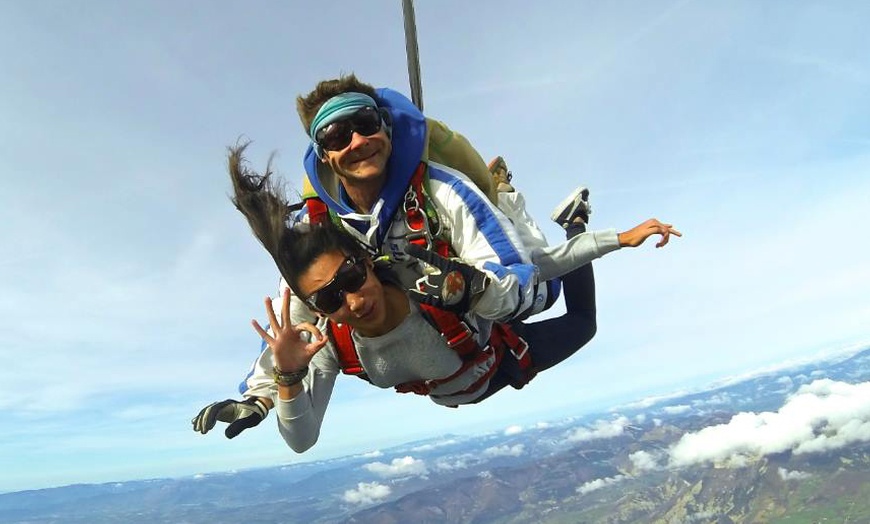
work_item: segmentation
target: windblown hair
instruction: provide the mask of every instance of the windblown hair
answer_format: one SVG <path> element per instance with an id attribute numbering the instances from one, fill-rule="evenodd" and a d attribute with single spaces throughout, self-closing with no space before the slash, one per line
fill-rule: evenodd
<path id="1" fill-rule="evenodd" d="M 374 86 L 359 81 L 352 72 L 348 75 L 343 75 L 336 79 L 326 80 L 319 82 L 313 91 L 306 95 L 297 97 L 296 104 L 299 115 L 306 134 L 308 136 L 311 124 L 322 105 L 331 98 L 342 93 L 353 92 L 365 94 L 373 98 L 377 97 Z"/>
<path id="2" fill-rule="evenodd" d="M 281 273 L 297 296 L 302 296 L 298 284 L 299 276 L 306 271 L 319 255 L 338 250 L 346 255 L 362 255 L 365 251 L 355 239 L 328 220 L 316 225 L 296 224 L 293 215 L 302 206 L 289 204 L 280 185 L 272 179 L 271 156 L 263 174 L 259 174 L 249 168 L 243 154 L 249 143 L 244 143 L 228 148 L 228 169 L 233 186 L 232 202 L 246 218 L 254 235 L 272 257 Z"/>

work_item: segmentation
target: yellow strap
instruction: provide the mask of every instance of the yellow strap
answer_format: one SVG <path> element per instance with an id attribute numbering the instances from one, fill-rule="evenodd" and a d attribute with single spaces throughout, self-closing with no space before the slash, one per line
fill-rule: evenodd
<path id="1" fill-rule="evenodd" d="M 311 198 L 317 197 L 317 194 L 310 181 L 307 174 L 303 174 L 302 185 L 302 190 L 301 195 L 303 200 Z"/>

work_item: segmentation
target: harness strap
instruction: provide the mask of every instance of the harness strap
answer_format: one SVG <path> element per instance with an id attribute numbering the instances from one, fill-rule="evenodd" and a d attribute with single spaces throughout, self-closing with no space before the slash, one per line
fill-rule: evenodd
<path id="1" fill-rule="evenodd" d="M 487 346 L 478 353 L 475 358 L 463 361 L 462 365 L 453 373 L 449 376 L 437 379 L 410 381 L 396 385 L 395 389 L 397 393 L 412 393 L 420 395 L 429 395 L 433 389 L 458 377 L 474 366 L 481 364 L 490 358 L 493 354 L 491 347 Z M 496 354 L 495 360 L 487 372 L 471 385 L 467 388 L 461 391 L 441 396 L 444 397 L 453 396 L 475 391 L 494 373 L 498 366 L 499 356 Z"/>
<path id="2" fill-rule="evenodd" d="M 480 348 L 474 336 L 474 332 L 459 315 L 427 304 L 418 304 L 424 317 L 442 336 L 450 349 L 456 352 L 462 360 L 472 357 Z"/>
<path id="3" fill-rule="evenodd" d="M 341 369 L 344 374 L 355 375 L 364 375 L 365 371 L 356 352 L 355 345 L 351 336 L 352 330 L 348 324 L 339 324 L 330 321 L 328 324 L 328 334 L 336 349 Z"/>
<path id="4" fill-rule="evenodd" d="M 523 338 L 516 334 L 508 324 L 497 323 L 493 325 L 489 343 L 494 346 L 510 353 L 518 362 L 518 366 L 522 374 L 519 381 L 512 385 L 516 388 L 520 388 L 526 384 L 534 378 L 537 372 L 533 365 L 528 344 Z"/>
<path id="5" fill-rule="evenodd" d="M 439 399 L 471 393 L 482 387 L 496 372 L 504 356 L 508 354 L 517 359 L 523 378 L 513 386 L 520 387 L 528 382 L 536 375 L 527 343 L 506 324 L 493 324 L 489 345 L 482 348 L 477 344 L 469 327 L 455 314 L 438 310 L 429 306 L 427 316 L 434 310 L 445 327 L 443 331 L 436 325 L 432 326 L 441 332 L 450 347 L 455 350 L 462 360 L 462 365 L 451 375 L 437 379 L 410 381 L 396 385 L 395 390 L 399 393 L 414 393 L 420 395 L 429 395 L 433 389 L 458 377 L 472 367 L 480 364 L 494 356 L 494 361 L 488 370 L 465 389 L 448 395 L 438 395 Z M 328 333 L 336 349 L 342 373 L 367 379 L 365 372 L 359 360 L 351 334 L 353 330 L 346 324 L 336 324 L 330 321 Z M 445 331 L 453 333 L 452 337 L 448 336 Z M 455 320 L 448 319 L 451 315 Z"/>
<path id="6" fill-rule="evenodd" d="M 436 398 L 447 398 L 454 396 L 471 393 L 478 390 L 496 373 L 503 358 L 505 352 L 493 349 L 495 357 L 493 364 L 489 369 L 467 388 L 461 391 L 447 395 L 432 395 Z"/>
<path id="7" fill-rule="evenodd" d="M 424 249 L 431 250 L 444 257 L 450 257 L 450 246 L 440 235 L 441 224 L 438 219 L 437 213 L 428 201 L 425 188 L 428 181 L 428 164 L 420 162 L 411 179 L 408 190 L 405 195 L 404 208 L 406 216 L 406 225 L 409 231 L 407 238 L 408 242 L 419 246 Z"/>
<path id="8" fill-rule="evenodd" d="M 304 200 L 308 208 L 309 220 L 311 224 L 321 224 L 330 219 L 327 205 L 319 197 L 315 196 Z"/>
<path id="9" fill-rule="evenodd" d="M 481 348 L 474 337 L 474 333 L 459 315 L 425 304 L 419 304 L 424 319 L 440 333 L 448 347 L 458 355 L 463 363 L 455 372 L 444 378 L 405 382 L 396 386 L 397 392 L 402 393 L 411 392 L 427 396 L 435 387 L 448 382 L 458 377 L 472 367 L 488 360 L 493 354 L 492 349 L 488 346 Z M 490 371 L 497 367 L 495 362 Z M 464 391 L 455 394 L 465 393 Z"/>

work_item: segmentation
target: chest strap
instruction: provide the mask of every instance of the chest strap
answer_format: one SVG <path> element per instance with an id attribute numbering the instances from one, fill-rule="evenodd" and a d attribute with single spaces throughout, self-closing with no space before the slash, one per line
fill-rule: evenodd
<path id="1" fill-rule="evenodd" d="M 405 214 L 405 225 L 408 230 L 407 239 L 409 243 L 417 245 L 427 250 L 431 250 L 444 257 L 451 257 L 450 245 L 442 237 L 442 229 L 440 220 L 436 211 L 430 201 L 426 198 L 428 182 L 428 164 L 420 162 L 411 179 L 408 189 L 405 194 L 403 204 L 403 210 Z"/>
<path id="2" fill-rule="evenodd" d="M 428 190 L 428 164 L 420 162 L 415 170 L 403 199 L 402 210 L 408 232 L 406 237 L 408 242 L 433 251 L 444 257 L 452 257 L 452 251 L 447 241 L 442 238 L 441 222 L 434 207 L 426 197 Z M 327 220 L 333 220 L 327 205 L 314 192 L 303 200 L 308 209 L 309 222 L 313 224 L 320 224 Z"/>
<path id="3" fill-rule="evenodd" d="M 506 324 L 494 323 L 488 345 L 482 347 L 478 344 L 470 327 L 456 314 L 424 304 L 420 304 L 421 312 L 426 320 L 441 334 L 449 348 L 456 352 L 462 362 L 459 368 L 449 376 L 440 378 L 405 382 L 395 386 L 396 392 L 428 395 L 437 387 L 455 379 L 471 368 L 481 364 L 492 358 L 493 362 L 489 369 L 465 389 L 448 395 L 439 395 L 439 398 L 468 394 L 478 390 L 488 381 L 497 370 L 503 357 L 509 355 L 517 360 L 525 378 L 523 384 L 532 379 L 535 374 L 527 343 Z M 338 324 L 330 322 L 328 326 L 328 334 L 336 350 L 342 373 L 369 380 L 358 356 L 352 337 L 352 328 L 346 324 Z"/>

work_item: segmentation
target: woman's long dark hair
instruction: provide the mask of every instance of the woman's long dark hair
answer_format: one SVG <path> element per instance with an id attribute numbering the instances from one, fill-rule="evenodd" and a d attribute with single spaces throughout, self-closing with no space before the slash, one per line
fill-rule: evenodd
<path id="1" fill-rule="evenodd" d="M 299 209 L 298 205 L 291 206 L 287 200 L 280 182 L 273 181 L 271 168 L 272 156 L 267 164 L 265 172 L 261 175 L 249 168 L 243 154 L 249 142 L 228 148 L 228 169 L 233 186 L 232 202 L 246 218 L 253 233 L 274 260 L 280 272 L 297 296 L 302 296 L 298 286 L 299 276 L 308 269 L 317 257 L 330 251 L 339 251 L 346 255 L 360 255 L 365 251 L 356 240 L 329 220 L 317 225 L 300 224 L 296 222 L 294 216 Z"/>

